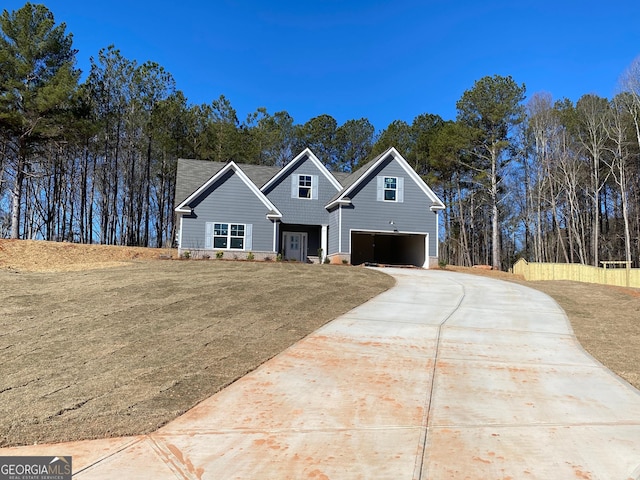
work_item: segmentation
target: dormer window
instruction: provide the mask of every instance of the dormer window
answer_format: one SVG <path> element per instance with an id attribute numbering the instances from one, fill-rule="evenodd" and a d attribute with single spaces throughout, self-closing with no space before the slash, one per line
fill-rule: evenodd
<path id="1" fill-rule="evenodd" d="M 377 201 L 403 203 L 404 201 L 404 177 L 381 176 L 377 176 Z"/>
<path id="2" fill-rule="evenodd" d="M 298 198 L 302 198 L 311 199 L 312 197 L 312 175 L 298 175 Z"/>
<path id="3" fill-rule="evenodd" d="M 384 201 L 397 201 L 397 177 L 384 177 Z"/>
<path id="4" fill-rule="evenodd" d="M 291 198 L 315 200 L 318 199 L 318 175 L 302 174 L 293 174 L 291 177 Z"/>

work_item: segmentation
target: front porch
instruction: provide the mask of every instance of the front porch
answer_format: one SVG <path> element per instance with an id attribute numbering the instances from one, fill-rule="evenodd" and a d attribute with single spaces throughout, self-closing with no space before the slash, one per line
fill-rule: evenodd
<path id="1" fill-rule="evenodd" d="M 278 246 L 278 251 L 281 255 L 283 260 L 298 261 L 305 263 L 322 263 L 326 255 L 327 245 L 327 226 L 317 225 L 290 224 L 282 223 L 279 225 Z"/>

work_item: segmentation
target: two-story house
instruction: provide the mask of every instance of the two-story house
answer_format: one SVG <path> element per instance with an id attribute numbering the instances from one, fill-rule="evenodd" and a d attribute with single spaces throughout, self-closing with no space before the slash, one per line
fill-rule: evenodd
<path id="1" fill-rule="evenodd" d="M 308 148 L 282 168 L 180 159 L 178 163 L 175 201 L 178 226 L 178 247 L 181 254 L 187 251 L 194 257 L 212 256 L 221 251 L 224 258 L 246 258 L 250 251 L 256 259 L 275 258 L 279 253 L 283 259 L 302 261 L 323 261 L 325 257 L 333 262 L 403 264 L 425 267 L 437 264 L 438 250 L 438 213 L 445 205 L 393 147 L 352 173 L 330 172 Z"/>

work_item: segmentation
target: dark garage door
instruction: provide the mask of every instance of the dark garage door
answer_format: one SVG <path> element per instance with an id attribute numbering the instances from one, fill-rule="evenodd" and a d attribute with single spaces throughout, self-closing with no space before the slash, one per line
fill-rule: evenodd
<path id="1" fill-rule="evenodd" d="M 373 232 L 352 232 L 351 237 L 351 263 L 355 265 L 366 263 L 372 263 L 398 265 L 412 265 L 422 267 L 425 263 L 425 235 L 413 234 L 392 234 Z"/>

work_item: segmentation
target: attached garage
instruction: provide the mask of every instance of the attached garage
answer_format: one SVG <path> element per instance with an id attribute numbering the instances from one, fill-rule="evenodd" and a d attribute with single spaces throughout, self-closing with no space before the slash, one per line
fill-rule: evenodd
<path id="1" fill-rule="evenodd" d="M 351 231 L 351 263 L 355 265 L 366 263 L 371 263 L 397 265 L 410 265 L 423 267 L 427 261 L 428 236 L 424 234 L 383 232 L 365 232 Z"/>

